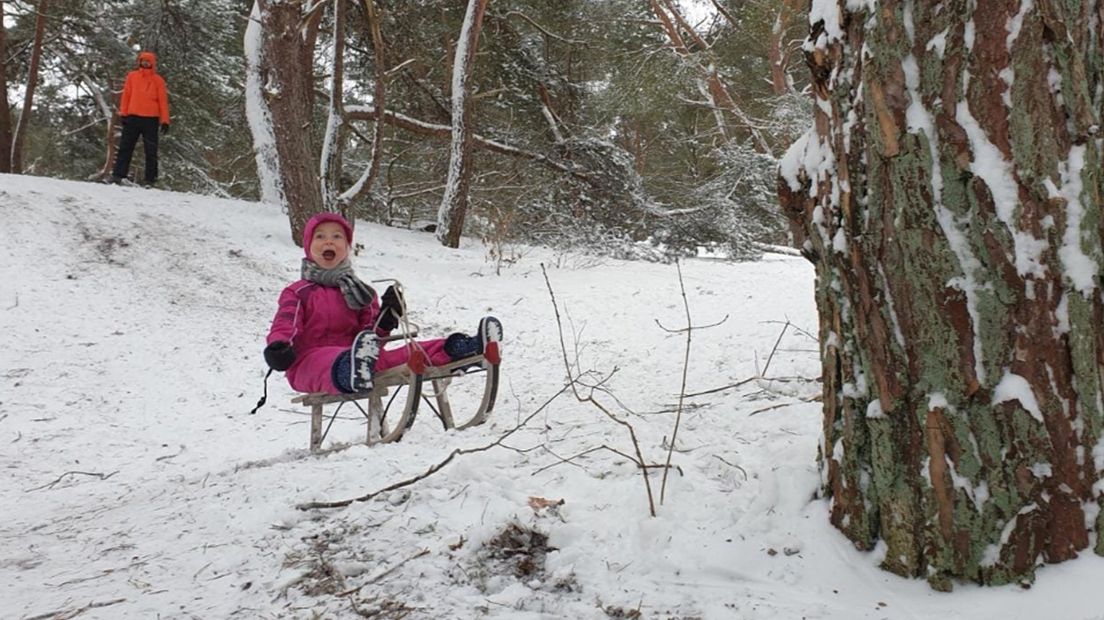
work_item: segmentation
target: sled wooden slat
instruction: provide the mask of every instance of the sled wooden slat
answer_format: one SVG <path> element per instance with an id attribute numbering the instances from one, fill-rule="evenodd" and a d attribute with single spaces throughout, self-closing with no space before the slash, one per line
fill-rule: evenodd
<path id="1" fill-rule="evenodd" d="M 421 373 L 415 372 L 408 363 L 389 369 L 373 376 L 373 391 L 349 394 L 312 393 L 297 395 L 290 402 L 311 407 L 311 416 L 309 445 L 311 452 L 318 452 L 326 434 L 323 430 L 324 406 L 332 404 L 368 400 L 366 445 L 396 441 L 413 424 L 421 397 L 423 383 L 427 380 L 432 382 L 444 428 L 460 430 L 483 423 L 492 409 L 496 398 L 499 374 L 499 357 L 497 343 L 491 343 L 486 355 L 477 355 L 436 367 L 423 365 Z M 479 407 L 470 419 L 457 424 L 447 394 L 448 385 L 454 380 L 476 371 L 482 371 L 485 375 L 484 393 Z M 401 414 L 391 428 L 386 418 L 388 412 L 383 400 L 392 388 L 398 389 L 407 388 L 406 399 Z"/>

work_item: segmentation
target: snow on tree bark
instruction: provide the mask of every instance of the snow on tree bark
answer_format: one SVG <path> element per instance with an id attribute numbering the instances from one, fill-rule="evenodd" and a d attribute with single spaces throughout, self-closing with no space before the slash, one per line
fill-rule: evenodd
<path id="1" fill-rule="evenodd" d="M 254 149 L 260 183 L 262 201 L 287 207 L 283 194 L 283 189 L 280 176 L 279 154 L 276 145 L 272 117 L 264 95 L 264 79 L 262 61 L 264 33 L 262 29 L 260 0 L 255 0 L 245 32 L 243 45 L 246 64 L 245 97 L 245 111 L 253 137 Z"/>
<path id="2" fill-rule="evenodd" d="M 386 83 L 387 78 L 385 48 L 380 25 L 380 16 L 375 6 L 375 0 L 364 0 L 363 5 L 369 30 L 373 45 L 375 76 L 373 95 L 373 107 L 377 110 L 386 110 Z M 379 173 L 382 156 L 385 123 L 377 117 L 373 137 L 373 142 L 369 163 L 355 183 L 343 192 L 339 199 L 343 203 L 350 204 L 372 190 Z"/>
<path id="3" fill-rule="evenodd" d="M 444 192 L 438 213 L 436 238 L 445 246 L 458 247 L 469 200 L 470 181 L 472 169 L 472 115 L 470 93 L 472 72 L 482 24 L 482 18 L 489 0 L 469 0 L 454 57 L 451 88 L 451 117 L 452 133 L 448 173 Z"/>
<path id="4" fill-rule="evenodd" d="M 824 435 L 819 457 L 832 522 L 863 550 L 885 543 L 884 568 L 899 574 L 926 577 L 934 588 L 949 589 L 955 579 L 990 584 L 1031 581 L 1038 563 L 1071 560 L 1095 538 L 1097 554 L 1104 554 L 1104 403 L 1102 393 L 1104 299 L 1097 284 L 1102 258 L 1100 103 L 1102 83 L 1100 1 L 1075 5 L 1048 0 L 934 3 L 813 0 L 805 50 L 814 81 L 815 129 L 793 145 L 782 163 L 779 195 L 804 254 L 815 262 L 824 383 Z"/>
<path id="5" fill-rule="evenodd" d="M 345 0 L 334 0 L 334 31 L 332 39 L 332 67 L 331 84 L 327 109 L 327 122 L 324 132 L 319 174 L 322 205 L 326 211 L 340 211 L 338 196 L 341 174 L 342 146 L 344 71 L 344 50 Z M 346 213 L 346 219 L 353 221 Z"/>
<path id="6" fill-rule="evenodd" d="M 293 0 L 256 0 L 244 40 L 247 63 L 246 110 L 254 142 L 263 200 L 281 205 L 288 212 L 294 241 L 300 243 L 305 222 L 314 214 L 323 210 L 314 143 L 310 127 L 313 101 L 313 53 L 317 30 L 315 19 L 321 12 L 311 12 L 309 3 Z"/>

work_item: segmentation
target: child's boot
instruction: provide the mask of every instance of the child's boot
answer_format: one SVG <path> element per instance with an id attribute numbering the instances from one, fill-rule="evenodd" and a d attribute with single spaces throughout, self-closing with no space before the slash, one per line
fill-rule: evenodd
<path id="1" fill-rule="evenodd" d="M 370 330 L 364 330 L 358 334 L 351 348 L 351 386 L 355 392 L 366 392 L 371 390 L 373 385 L 372 380 L 373 372 L 380 353 L 380 346 L 377 336 Z"/>
<path id="2" fill-rule="evenodd" d="M 488 316 L 481 320 L 474 336 L 458 333 L 451 334 L 445 341 L 444 350 L 453 361 L 483 354 L 487 343 L 501 341 L 503 333 L 502 323 L 494 317 Z"/>

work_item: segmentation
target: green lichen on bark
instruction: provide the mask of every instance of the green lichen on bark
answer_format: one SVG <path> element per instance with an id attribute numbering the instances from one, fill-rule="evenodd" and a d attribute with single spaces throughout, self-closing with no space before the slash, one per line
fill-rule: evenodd
<path id="1" fill-rule="evenodd" d="M 1104 430 L 1102 374 L 1104 301 L 1098 288 L 1083 296 L 1084 271 L 1067 273 L 1072 241 L 1100 269 L 1103 265 L 1099 143 L 1090 137 L 1100 105 L 1088 106 L 1088 92 L 1102 100 L 1098 35 L 1064 29 L 1072 15 L 1094 19 L 1095 33 L 1104 31 L 1102 7 L 1040 0 L 1026 10 L 1015 37 L 1007 29 L 1017 10 L 1011 5 L 953 0 L 935 8 L 926 3 L 882 3 L 871 14 L 842 7 L 844 34 L 810 57 L 819 94 L 818 127 L 840 170 L 816 178 L 823 237 L 808 202 L 798 209 L 816 249 L 821 335 L 836 334 L 839 354 L 825 355 L 825 491 L 833 498 L 833 522 L 863 549 L 880 539 L 887 545 L 884 567 L 900 574 L 926 577 L 935 589 L 950 589 L 958 579 L 990 584 L 1030 582 L 1040 561 L 1067 560 L 1090 543 L 1085 531 L 1096 528 L 1095 551 L 1104 555 L 1104 511 L 1084 519 L 1083 507 L 1104 504 L 1093 453 Z M 1084 154 L 1079 206 L 1069 202 L 1071 156 Z M 905 69 L 910 55 L 917 60 L 918 76 Z M 1080 216 L 1076 238 L 1066 228 Z M 883 414 L 865 415 L 875 401 Z M 1061 94 L 1050 88 L 1057 73 Z M 858 122 L 844 123 L 853 110 Z"/>

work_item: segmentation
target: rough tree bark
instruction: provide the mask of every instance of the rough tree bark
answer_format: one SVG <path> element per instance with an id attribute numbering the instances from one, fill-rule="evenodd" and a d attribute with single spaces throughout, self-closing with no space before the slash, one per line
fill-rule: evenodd
<path id="1" fill-rule="evenodd" d="M 1102 261 L 1100 125 L 1102 3 L 1004 0 L 938 2 L 813 0 L 806 52 L 814 82 L 815 128 L 791 148 L 783 163 L 779 195 L 804 253 L 815 262 L 824 383 L 823 438 L 819 458 L 832 522 L 862 550 L 885 542 L 884 568 L 902 575 L 926 577 L 935 589 L 949 589 L 957 579 L 989 584 L 1031 581 L 1038 565 L 1073 559 L 1095 539 L 1095 552 L 1104 555 L 1104 460 L 1102 384 L 1104 361 L 1104 301 L 1097 281 Z"/>
<path id="2" fill-rule="evenodd" d="M 469 192 L 472 169 L 472 116 L 471 79 L 483 17 L 489 0 L 469 0 L 465 17 L 456 49 L 452 72 L 451 113 L 452 137 L 448 175 L 444 192 L 438 214 L 436 237 L 446 247 L 458 247 L 469 202 Z"/>
<path id="3" fill-rule="evenodd" d="M 11 140 L 10 166 L 11 172 L 19 174 L 23 172 L 23 157 L 27 128 L 30 123 L 35 90 L 37 85 L 46 23 L 46 13 L 49 8 L 49 0 L 39 0 L 36 5 L 36 15 L 35 30 L 24 93 L 23 105 Z"/>
<path id="4" fill-rule="evenodd" d="M 0 1 L 0 173 L 11 173 L 11 147 L 12 143 L 11 124 L 11 111 L 8 99 L 8 91 L 5 60 L 7 59 L 5 15 L 4 14 L 4 2 Z"/>
<path id="5" fill-rule="evenodd" d="M 313 57 L 323 2 L 314 3 L 301 0 L 256 0 L 246 36 L 247 76 L 247 112 L 257 154 L 259 175 L 262 182 L 262 199 L 280 204 L 288 213 L 294 241 L 301 243 L 306 220 L 323 209 L 317 154 L 311 128 L 313 101 Z"/>

